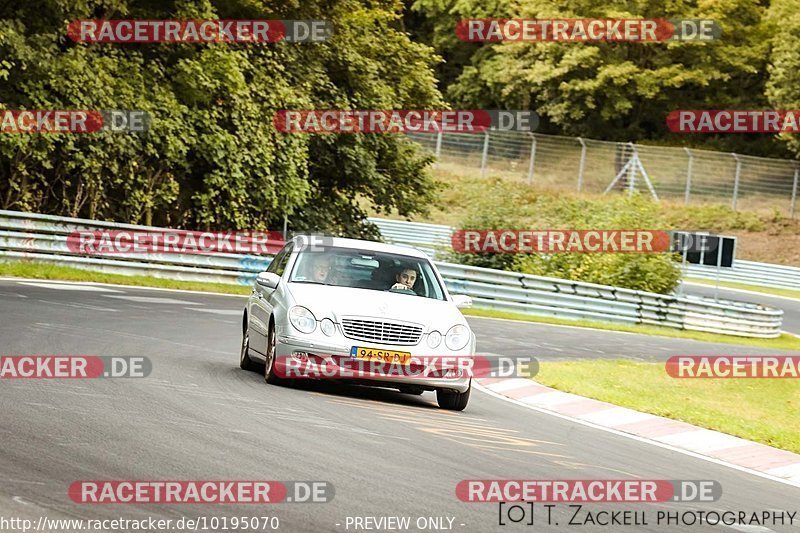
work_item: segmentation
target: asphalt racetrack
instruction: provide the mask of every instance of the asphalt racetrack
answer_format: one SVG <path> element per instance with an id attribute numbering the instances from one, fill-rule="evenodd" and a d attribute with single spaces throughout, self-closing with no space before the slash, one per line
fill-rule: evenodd
<path id="1" fill-rule="evenodd" d="M 146 378 L 75 380 L 2 380 L 0 384 L 0 516 L 26 518 L 104 518 L 278 516 L 281 531 L 356 531 L 354 517 L 408 516 L 414 522 L 421 517 L 442 517 L 453 531 L 478 532 L 491 531 L 798 531 L 798 514 L 793 525 L 710 526 L 657 523 L 657 511 L 797 512 L 800 508 L 800 488 L 655 445 L 526 408 L 476 389 L 467 410 L 458 414 L 438 409 L 432 392 L 415 397 L 391 391 L 323 383 L 304 383 L 291 387 L 266 385 L 261 374 L 239 370 L 238 355 L 244 298 L 132 288 L 3 279 L 0 283 L 0 335 L 3 355 L 71 355 L 146 356 L 152 363 L 153 373 Z M 541 504 L 534 505 L 535 525 L 512 524 L 500 527 L 497 503 L 462 503 L 454 492 L 459 481 L 469 479 L 622 479 L 717 480 L 724 490 L 720 501 L 704 503 L 586 504 L 573 519 L 574 509 L 563 503 L 553 508 L 550 524 Z M 779 352 L 726 345 L 475 318 L 469 320 L 478 336 L 478 354 L 533 355 L 542 359 L 617 357 L 652 360 L 679 354 L 742 354 Z M 66 490 L 76 480 L 325 480 L 335 487 L 335 499 L 328 503 L 283 503 L 271 505 L 79 505 L 70 500 Z M 647 523 L 627 526 L 567 525 L 570 520 L 584 522 L 587 513 L 602 511 L 641 511 Z"/>

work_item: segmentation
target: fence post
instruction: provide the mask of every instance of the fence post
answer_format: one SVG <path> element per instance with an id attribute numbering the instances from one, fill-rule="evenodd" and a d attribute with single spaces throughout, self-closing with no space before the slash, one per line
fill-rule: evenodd
<path id="1" fill-rule="evenodd" d="M 639 160 L 638 157 L 638 152 L 632 142 L 628 142 L 632 155 L 631 160 L 631 165 L 628 171 L 628 193 L 629 197 L 633 196 L 635 189 L 636 173 L 638 169 Z"/>
<path id="2" fill-rule="evenodd" d="M 439 159 L 441 154 L 442 138 L 442 131 L 440 130 L 437 134 L 435 149 L 435 155 L 437 159 Z"/>
<path id="3" fill-rule="evenodd" d="M 535 166 L 536 144 L 536 139 L 535 134 L 532 134 L 531 150 L 529 163 L 528 174 L 528 184 L 531 185 L 533 181 L 534 170 Z"/>
<path id="4" fill-rule="evenodd" d="M 684 204 L 688 206 L 690 197 L 693 160 L 693 155 L 688 148 L 684 147 L 684 149 L 688 156 L 688 161 L 686 183 Z"/>
<path id="5" fill-rule="evenodd" d="M 798 187 L 798 177 L 800 173 L 800 168 L 796 164 L 795 167 L 792 194 L 791 200 L 790 217 L 794 219 Z"/>
<path id="6" fill-rule="evenodd" d="M 577 188 L 580 193 L 583 185 L 583 180 L 585 164 L 586 152 L 586 145 L 584 140 L 580 137 L 576 138 L 581 145 L 581 155 L 579 167 L 578 182 Z"/>
<path id="7" fill-rule="evenodd" d="M 481 163 L 481 178 L 485 177 L 486 168 L 488 160 L 489 137 L 489 133 L 488 129 L 485 133 L 483 149 Z"/>
<path id="8" fill-rule="evenodd" d="M 736 161 L 736 165 L 734 186 L 732 202 L 732 209 L 736 212 L 738 194 L 740 181 L 741 169 L 741 161 L 739 157 L 736 153 L 730 153 Z"/>

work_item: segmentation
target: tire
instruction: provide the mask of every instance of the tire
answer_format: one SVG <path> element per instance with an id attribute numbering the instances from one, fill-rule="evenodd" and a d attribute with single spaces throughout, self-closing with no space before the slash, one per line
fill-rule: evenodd
<path id="1" fill-rule="evenodd" d="M 457 411 L 463 411 L 466 407 L 469 401 L 471 390 L 471 385 L 466 391 L 462 393 L 440 389 L 436 391 L 438 405 L 443 409 Z"/>
<path id="2" fill-rule="evenodd" d="M 256 363 L 249 357 L 248 349 L 249 351 L 249 333 L 245 331 L 242 338 L 242 345 L 240 349 L 240 368 L 246 371 L 255 371 L 257 367 Z"/>
<path id="3" fill-rule="evenodd" d="M 267 345 L 264 371 L 265 381 L 270 384 L 279 384 L 283 382 L 275 373 L 274 364 L 276 356 L 276 329 L 274 323 L 271 322 L 269 328 L 267 340 Z"/>

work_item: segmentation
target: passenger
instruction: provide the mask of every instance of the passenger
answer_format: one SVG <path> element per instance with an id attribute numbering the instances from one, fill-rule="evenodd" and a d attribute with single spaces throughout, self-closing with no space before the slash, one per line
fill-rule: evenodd
<path id="1" fill-rule="evenodd" d="M 395 282 L 390 289 L 412 290 L 417 278 L 417 272 L 415 268 L 411 267 L 405 267 L 396 275 Z"/>

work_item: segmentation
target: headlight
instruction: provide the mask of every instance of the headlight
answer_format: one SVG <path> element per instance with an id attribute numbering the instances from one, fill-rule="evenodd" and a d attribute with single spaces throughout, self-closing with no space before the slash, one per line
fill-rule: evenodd
<path id="1" fill-rule="evenodd" d="M 294 306 L 289 311 L 289 318 L 292 325 L 299 331 L 305 333 L 312 333 L 316 327 L 316 319 L 311 311 L 301 306 Z"/>
<path id="2" fill-rule="evenodd" d="M 430 348 L 436 348 L 441 343 L 442 337 L 441 333 L 437 331 L 433 331 L 428 334 L 427 343 Z"/>
<path id="3" fill-rule="evenodd" d="M 465 347 L 468 343 L 470 339 L 470 331 L 465 325 L 455 325 L 447 333 L 445 342 L 447 347 L 451 350 L 459 350 Z"/>
<path id="4" fill-rule="evenodd" d="M 320 328 L 323 333 L 327 336 L 333 336 L 335 332 L 335 325 L 330 319 L 326 318 L 320 322 Z"/>

